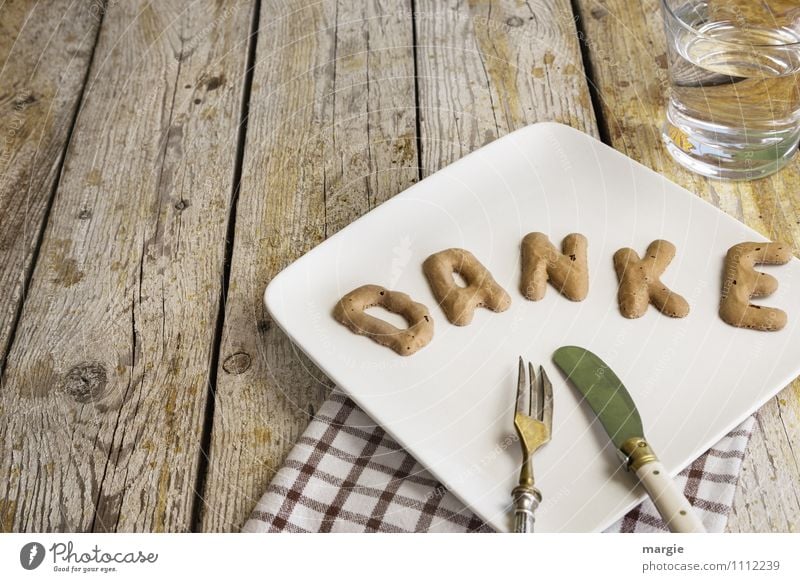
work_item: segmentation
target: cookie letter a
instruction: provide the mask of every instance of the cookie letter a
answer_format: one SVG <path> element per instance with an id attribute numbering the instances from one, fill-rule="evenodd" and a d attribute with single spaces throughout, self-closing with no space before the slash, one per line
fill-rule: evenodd
<path id="1" fill-rule="evenodd" d="M 620 310 L 624 317 L 631 319 L 643 316 L 650 302 L 662 313 L 671 317 L 684 318 L 689 312 L 689 305 L 683 297 L 671 291 L 660 281 L 660 277 L 674 257 L 676 249 L 669 241 L 657 240 L 649 245 L 645 258 L 641 259 L 634 249 L 626 248 L 618 250 L 613 257 L 614 265 L 619 281 L 618 299 Z"/>
<path id="2" fill-rule="evenodd" d="M 771 295 L 778 287 L 778 281 L 770 275 L 755 271 L 754 266 L 758 264 L 786 264 L 792 256 L 789 246 L 781 243 L 744 242 L 731 247 L 726 255 L 721 301 L 719 313 L 722 320 L 733 326 L 766 331 L 776 331 L 781 329 L 787 324 L 787 314 L 779 309 L 749 304 L 750 297 L 761 297 Z"/>
<path id="3" fill-rule="evenodd" d="M 558 251 L 545 234 L 537 232 L 526 234 L 521 244 L 521 254 L 522 270 L 520 290 L 527 299 L 538 301 L 544 297 L 547 282 L 549 279 L 562 295 L 573 301 L 582 301 L 588 294 L 589 282 L 587 256 L 587 239 L 583 235 L 574 233 L 565 237 L 562 243 L 563 254 Z"/>
<path id="4" fill-rule="evenodd" d="M 477 259 L 472 253 L 463 249 L 452 248 L 431 255 L 423 262 L 423 269 L 433 293 L 449 321 L 458 326 L 468 325 L 472 320 L 476 307 L 483 307 L 498 312 L 504 311 L 511 305 L 511 299 L 507 292 L 497 284 L 491 274 Z M 464 287 L 457 284 L 452 276 L 454 272 L 462 276 L 468 286 Z"/>

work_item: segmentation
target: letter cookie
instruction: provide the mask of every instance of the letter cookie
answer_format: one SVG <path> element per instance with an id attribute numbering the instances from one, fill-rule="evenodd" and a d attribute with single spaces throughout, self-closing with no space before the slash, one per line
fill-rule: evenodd
<path id="1" fill-rule="evenodd" d="M 623 316 L 630 319 L 642 317 L 645 313 L 651 302 L 660 312 L 671 317 L 682 318 L 689 314 L 689 305 L 683 297 L 671 291 L 660 281 L 660 277 L 674 257 L 676 249 L 669 241 L 657 240 L 649 244 L 645 259 L 641 259 L 633 249 L 625 248 L 618 250 L 613 257 L 615 269 L 620 283 L 618 293 L 618 303 Z"/>
<path id="2" fill-rule="evenodd" d="M 744 242 L 731 247 L 726 255 L 720 308 L 719 313 L 722 320 L 733 326 L 766 331 L 776 331 L 781 329 L 787 324 L 787 314 L 779 309 L 749 304 L 750 298 L 768 296 L 778 289 L 778 281 L 771 275 L 755 271 L 754 266 L 758 264 L 785 264 L 793 257 L 788 245 L 771 242 Z"/>
<path id="3" fill-rule="evenodd" d="M 504 311 L 511 305 L 511 299 L 507 292 L 498 285 L 490 273 L 476 258 L 472 253 L 463 249 L 452 248 L 436 253 L 428 257 L 423 264 L 423 269 L 433 293 L 449 321 L 458 326 L 468 325 L 472 320 L 476 307 L 483 307 L 498 312 Z M 453 280 L 453 272 L 462 276 L 467 283 L 467 287 L 462 287 Z"/>
<path id="4" fill-rule="evenodd" d="M 427 307 L 414 301 L 405 293 L 388 290 L 378 285 L 364 285 L 346 294 L 336 305 L 333 312 L 333 317 L 356 334 L 363 335 L 382 345 L 386 346 L 403 356 L 411 355 L 428 344 L 433 336 L 434 324 Z M 363 312 L 373 306 L 380 306 L 405 318 L 409 325 L 408 329 L 400 329 L 385 321 Z"/>
<path id="5" fill-rule="evenodd" d="M 537 232 L 526 234 L 521 244 L 521 253 L 522 271 L 520 288 L 523 295 L 528 299 L 535 301 L 541 300 L 545 294 L 547 281 L 550 280 L 562 295 L 573 301 L 582 301 L 588 295 L 589 283 L 587 252 L 588 240 L 581 234 L 573 233 L 564 238 L 562 244 L 563 254 L 558 251 L 545 234 Z"/>

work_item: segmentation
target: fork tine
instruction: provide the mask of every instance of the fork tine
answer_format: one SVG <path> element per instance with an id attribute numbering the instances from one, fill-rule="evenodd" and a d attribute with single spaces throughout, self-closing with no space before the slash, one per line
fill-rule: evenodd
<path id="1" fill-rule="evenodd" d="M 525 414 L 529 413 L 530 396 L 525 386 L 525 370 L 522 357 L 520 355 L 519 360 L 518 382 L 516 399 L 515 414 L 518 412 Z"/>
<path id="2" fill-rule="evenodd" d="M 540 402 L 538 386 L 534 366 L 528 361 L 529 383 L 529 389 L 530 409 L 529 416 L 534 419 L 538 419 L 540 410 Z"/>
<path id="3" fill-rule="evenodd" d="M 539 366 L 539 376 L 542 382 L 543 391 L 543 410 L 540 418 L 547 428 L 548 432 L 552 432 L 553 400 L 553 396 L 552 385 L 543 367 Z"/>

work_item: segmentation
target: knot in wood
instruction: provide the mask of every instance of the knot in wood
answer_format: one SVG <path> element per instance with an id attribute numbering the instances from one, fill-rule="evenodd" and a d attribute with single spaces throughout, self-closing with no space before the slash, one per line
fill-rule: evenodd
<path id="1" fill-rule="evenodd" d="M 218 76 L 211 76 L 206 82 L 206 87 L 207 91 L 213 91 L 224 85 L 225 81 L 225 75 L 220 75 Z"/>
<path id="2" fill-rule="evenodd" d="M 104 365 L 98 362 L 84 362 L 74 366 L 67 372 L 62 381 L 61 389 L 79 403 L 83 404 L 98 400 L 102 397 L 107 383 L 107 373 Z"/>
<path id="3" fill-rule="evenodd" d="M 250 355 L 244 352 L 237 352 L 227 357 L 223 363 L 223 369 L 227 374 L 238 375 L 247 371 L 251 365 L 251 359 Z"/>
<path id="4" fill-rule="evenodd" d="M 26 106 L 36 102 L 37 100 L 35 96 L 31 93 L 26 91 L 15 98 L 12 103 L 15 110 L 20 111 Z"/>

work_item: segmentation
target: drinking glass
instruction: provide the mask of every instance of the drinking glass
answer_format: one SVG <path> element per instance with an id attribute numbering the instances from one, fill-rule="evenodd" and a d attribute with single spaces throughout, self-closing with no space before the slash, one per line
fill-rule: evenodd
<path id="1" fill-rule="evenodd" d="M 669 67 L 670 92 L 662 137 L 670 153 L 679 163 L 693 171 L 709 177 L 738 180 L 757 179 L 781 169 L 797 151 L 800 132 L 800 0 L 662 0 Z"/>

